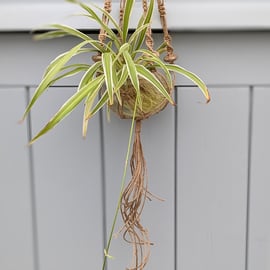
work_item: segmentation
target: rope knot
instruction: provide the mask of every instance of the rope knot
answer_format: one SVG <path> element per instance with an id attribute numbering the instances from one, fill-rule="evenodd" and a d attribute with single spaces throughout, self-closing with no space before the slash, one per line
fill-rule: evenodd
<path id="1" fill-rule="evenodd" d="M 110 13 L 112 9 L 112 6 L 110 1 L 106 1 L 104 4 L 104 9 L 108 12 Z"/>
<path id="2" fill-rule="evenodd" d="M 159 12 L 161 17 L 165 17 L 166 15 L 166 9 L 164 4 L 160 4 L 158 8 L 159 8 Z"/>
<path id="3" fill-rule="evenodd" d="M 137 133 L 141 133 L 141 121 L 139 120 L 136 121 L 135 132 Z"/>

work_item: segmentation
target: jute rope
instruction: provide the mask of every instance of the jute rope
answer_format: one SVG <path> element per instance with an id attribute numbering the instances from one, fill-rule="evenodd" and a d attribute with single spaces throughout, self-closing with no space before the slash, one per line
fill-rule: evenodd
<path id="1" fill-rule="evenodd" d="M 99 32 L 98 39 L 102 45 L 104 43 L 106 39 L 106 33 L 105 29 L 101 28 Z M 104 10 L 110 13 L 112 9 L 112 0 L 104 0 Z M 92 60 L 95 62 L 97 62 L 101 60 L 101 54 L 99 51 L 96 55 L 92 56 Z M 102 19 L 103 23 L 107 25 L 109 21 L 109 18 L 103 12 Z"/>
<path id="2" fill-rule="evenodd" d="M 164 0 L 157 0 L 159 13 L 160 15 L 160 19 L 163 30 L 164 38 L 164 40 L 166 44 L 167 50 L 167 54 L 164 59 L 165 62 L 172 63 L 177 59 L 177 57 L 174 53 L 174 50 L 172 44 L 172 39 L 169 33 L 167 24 L 166 11 L 165 4 Z"/>
<path id="3" fill-rule="evenodd" d="M 148 231 L 142 225 L 140 221 L 141 214 L 143 210 L 146 198 L 150 196 L 147 191 L 146 172 L 146 165 L 144 157 L 143 152 L 140 135 L 141 133 L 141 121 L 137 119 L 135 129 L 135 136 L 133 146 L 133 151 L 130 162 L 131 171 L 132 177 L 130 181 L 124 191 L 122 195 L 121 209 L 121 213 L 124 224 L 124 228 L 123 236 L 124 240 L 131 244 L 133 248 L 133 258 L 132 267 L 128 270 L 140 270 L 144 268 L 147 263 L 149 259 L 150 253 L 150 243 Z"/>
<path id="4" fill-rule="evenodd" d="M 120 232 L 121 232 L 125 241 L 131 244 L 133 251 L 132 262 L 129 270 L 143 270 L 149 259 L 151 244 L 148 231 L 141 223 L 141 216 L 145 203 L 146 199 L 151 200 L 152 197 L 159 199 L 151 194 L 148 190 L 147 176 L 146 169 L 146 165 L 141 142 L 141 121 L 149 116 L 147 113 L 143 118 L 136 116 L 135 130 L 132 155 L 130 161 L 131 175 L 131 179 L 121 195 L 121 199 L 120 210 L 123 221 L 123 226 Z M 166 12 L 164 2 L 164 0 L 157 0 L 159 13 L 164 35 L 164 40 L 166 44 L 167 54 L 163 60 L 169 63 L 173 63 L 176 59 L 171 42 L 171 36 L 169 35 L 166 18 Z M 151 27 L 149 26 L 146 32 L 145 43 L 147 48 L 152 52 L 158 54 L 154 49 L 154 40 L 153 40 Z M 120 0 L 119 23 L 120 28 L 122 28 L 124 11 L 127 0 Z M 134 97 L 126 98 L 122 97 L 124 101 L 135 102 L 136 98 L 136 93 L 131 91 L 124 91 L 122 94 L 134 95 Z M 106 31 L 101 28 L 98 38 L 102 45 L 105 43 L 106 37 Z M 111 0 L 104 0 L 104 9 L 110 13 L 112 8 L 111 4 Z M 142 6 L 144 15 L 146 15 L 148 8 L 148 0 L 142 0 Z M 94 61 L 101 61 L 101 52 L 92 57 Z M 107 16 L 103 13 L 102 20 L 104 24 L 108 24 L 109 20 Z M 160 103 L 159 111 L 165 107 L 168 101 Z M 122 108 L 120 107 L 117 111 L 120 117 Z M 140 81 L 141 90 L 143 93 L 143 82 Z M 124 112 L 122 112 L 122 118 L 125 118 Z M 147 87 L 146 92 L 150 91 L 149 87 Z M 160 81 L 160 76 L 156 75 Z"/>

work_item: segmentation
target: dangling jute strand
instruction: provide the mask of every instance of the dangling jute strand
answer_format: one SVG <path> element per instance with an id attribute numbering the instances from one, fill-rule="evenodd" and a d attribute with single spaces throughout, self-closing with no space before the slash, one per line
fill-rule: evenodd
<path id="1" fill-rule="evenodd" d="M 164 40 L 166 44 L 167 50 L 167 54 L 164 58 L 164 61 L 169 63 L 173 64 L 177 57 L 174 53 L 174 50 L 172 44 L 171 45 L 172 39 L 169 33 L 167 24 L 166 11 L 165 4 L 164 0 L 157 0 L 159 13 L 160 15 L 160 19 L 163 30 L 164 38 Z"/>
<path id="2" fill-rule="evenodd" d="M 121 194 L 120 210 L 124 225 L 121 230 L 124 240 L 132 246 L 133 253 L 131 267 L 127 270 L 143 270 L 149 259 L 151 244 L 148 231 L 141 223 L 141 216 L 145 203 L 146 199 L 152 200 L 150 198 L 154 197 L 148 190 L 147 176 L 146 169 L 146 165 L 141 142 L 141 120 L 147 118 L 148 116 L 144 118 L 136 118 L 132 153 L 130 161 L 131 175 L 131 179 Z M 171 42 L 171 37 L 168 32 L 166 17 L 166 13 L 164 4 L 164 0 L 157 0 L 159 13 L 164 35 L 164 39 L 166 46 L 167 54 L 163 60 L 169 63 L 173 63 L 176 59 Z M 149 26 L 146 32 L 145 42 L 147 49 L 156 54 L 158 53 L 154 50 L 154 44 L 151 27 Z M 119 27 L 122 28 L 123 24 L 123 16 L 126 3 L 127 0 L 120 0 L 119 21 Z M 104 29 L 101 29 L 99 35 L 99 41 L 103 44 L 106 38 L 106 33 Z M 110 13 L 112 8 L 111 5 L 111 0 L 105 0 L 104 5 L 105 10 Z M 145 16 L 148 9 L 148 0 L 142 0 L 142 7 Z M 99 53 L 93 57 L 94 61 L 101 61 L 101 53 Z M 105 24 L 108 24 L 109 18 L 103 13 L 102 19 Z M 145 91 L 149 91 L 148 87 Z M 119 114 L 121 116 L 120 111 Z"/>
<path id="3" fill-rule="evenodd" d="M 124 240 L 132 245 L 133 251 L 133 258 L 132 267 L 128 270 L 142 270 L 148 261 L 150 254 L 150 243 L 148 231 L 142 225 L 140 221 L 141 214 L 144 207 L 145 201 L 151 194 L 147 190 L 146 163 L 144 158 L 140 135 L 141 133 L 141 120 L 137 120 L 136 122 L 132 156 L 130 162 L 131 172 L 132 176 L 130 181 L 122 194 L 121 207 L 121 213 L 124 224 L 123 235 Z"/>

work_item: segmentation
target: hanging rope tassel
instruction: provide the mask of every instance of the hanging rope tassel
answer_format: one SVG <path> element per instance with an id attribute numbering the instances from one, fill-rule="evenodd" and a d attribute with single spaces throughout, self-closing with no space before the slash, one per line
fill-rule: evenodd
<path id="1" fill-rule="evenodd" d="M 123 232 L 123 236 L 124 240 L 132 245 L 133 251 L 133 258 L 132 267 L 128 270 L 142 270 L 147 263 L 150 255 L 150 243 L 148 231 L 141 225 L 140 218 L 144 207 L 145 201 L 148 197 L 149 194 L 147 190 L 147 182 L 145 181 L 146 175 L 146 164 L 143 153 L 141 141 L 141 121 L 137 120 L 136 122 L 134 144 L 133 142 L 133 151 L 130 162 L 131 171 L 132 177 L 129 183 L 123 192 L 122 196 L 121 207 L 121 213 L 124 224 Z"/>

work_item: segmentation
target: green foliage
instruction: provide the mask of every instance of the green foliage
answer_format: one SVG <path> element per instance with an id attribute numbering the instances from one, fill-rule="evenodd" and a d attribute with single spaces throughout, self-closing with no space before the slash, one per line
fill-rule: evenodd
<path id="1" fill-rule="evenodd" d="M 178 73 L 188 78 L 198 86 L 208 101 L 210 100 L 207 88 L 201 79 L 191 72 L 186 70 L 178 65 L 166 64 L 161 61 L 158 54 L 142 48 L 148 27 L 150 26 L 154 7 L 154 0 L 150 0 L 148 11 L 139 21 L 136 30 L 131 34 L 129 34 L 129 22 L 135 0 L 127 1 L 124 11 L 123 20 L 123 24 L 121 28 L 108 12 L 101 8 L 93 5 L 89 6 L 81 2 L 74 0 L 68 1 L 80 5 L 85 12 L 83 15 L 99 24 L 100 28 L 105 30 L 106 36 L 106 40 L 103 45 L 99 40 L 94 39 L 78 30 L 66 25 L 55 24 L 51 25 L 52 30 L 46 33 L 37 35 L 35 39 L 47 39 L 68 36 L 72 36 L 83 40 L 68 51 L 55 58 L 49 65 L 46 70 L 42 79 L 24 113 L 23 119 L 26 117 L 30 110 L 46 89 L 63 78 L 73 76 L 81 72 L 83 75 L 81 79 L 76 93 L 71 96 L 56 113 L 39 133 L 34 137 L 30 143 L 34 142 L 41 136 L 49 131 L 61 121 L 80 103 L 84 100 L 85 106 L 83 125 L 83 135 L 86 136 L 88 120 L 105 105 L 111 105 L 117 100 L 121 105 L 121 101 L 120 89 L 127 80 L 130 80 L 136 92 L 138 107 L 142 108 L 139 78 L 144 78 L 150 83 L 172 104 L 174 103 L 169 93 L 151 71 L 152 69 L 160 70 L 165 76 L 171 88 L 173 87 L 173 73 Z M 101 55 L 101 60 L 90 65 L 82 64 L 69 64 L 69 61 L 77 55 L 85 53 L 91 54 L 95 52 Z M 101 11 L 103 16 L 106 16 L 116 30 L 116 34 L 100 17 L 96 11 Z M 157 52 L 163 52 L 166 47 L 164 43 L 157 50 Z"/>

